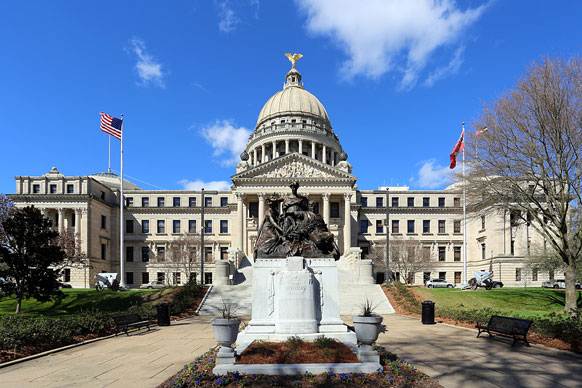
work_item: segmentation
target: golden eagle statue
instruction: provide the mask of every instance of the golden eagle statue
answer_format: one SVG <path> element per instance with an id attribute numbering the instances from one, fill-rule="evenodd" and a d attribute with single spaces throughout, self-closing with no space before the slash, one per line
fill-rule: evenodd
<path id="1" fill-rule="evenodd" d="M 303 57 L 303 55 L 298 53 L 290 54 L 292 53 L 286 53 L 285 56 L 290 60 L 292 64 L 292 68 L 295 68 L 295 64 L 299 59 Z"/>

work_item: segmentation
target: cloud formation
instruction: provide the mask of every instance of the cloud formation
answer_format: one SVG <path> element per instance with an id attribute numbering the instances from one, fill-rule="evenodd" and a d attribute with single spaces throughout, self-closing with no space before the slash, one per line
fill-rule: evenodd
<path id="1" fill-rule="evenodd" d="M 448 65 L 438 68 L 429 75 L 424 84 L 424 85 L 428 87 L 432 87 L 437 81 L 452 75 L 457 74 L 463 62 L 463 57 L 464 47 L 462 46 L 456 50 L 453 58 Z"/>
<path id="2" fill-rule="evenodd" d="M 146 46 L 144 41 L 140 39 L 132 39 L 130 42 L 131 46 L 129 51 L 137 56 L 137 61 L 135 68 L 140 79 L 141 80 L 140 85 L 145 86 L 152 85 L 165 88 L 164 78 L 165 74 L 162 69 L 162 65 L 156 61 L 151 55 L 146 52 Z"/>
<path id="3" fill-rule="evenodd" d="M 423 162 L 418 172 L 418 176 L 415 182 L 420 188 L 429 189 L 439 189 L 443 188 L 451 183 L 451 178 L 452 170 L 447 166 L 436 165 L 436 159 L 430 159 L 424 162 Z"/>
<path id="4" fill-rule="evenodd" d="M 301 9 L 307 14 L 307 29 L 314 34 L 330 37 L 345 51 L 348 57 L 343 65 L 346 78 L 352 78 L 358 74 L 374 80 L 386 73 L 393 71 L 401 75 L 400 87 L 406 89 L 414 86 L 435 50 L 453 43 L 458 40 L 461 32 L 480 17 L 487 5 L 461 10 L 453 0 L 403 0 L 296 0 Z M 435 82 L 438 78 L 433 76 L 431 82 Z"/>
<path id="5" fill-rule="evenodd" d="M 183 179 L 177 182 L 182 185 L 185 190 L 199 190 L 203 188 L 206 190 L 230 190 L 230 183 L 226 181 L 213 181 L 205 182 L 201 180 L 196 180 L 192 181 L 185 179 Z"/>
<path id="6" fill-rule="evenodd" d="M 229 0 L 221 0 L 216 3 L 218 7 L 219 11 L 218 13 L 219 19 L 218 27 L 221 32 L 228 33 L 234 31 L 240 22 L 240 20 L 235 13 L 235 12 Z"/>
<path id="7" fill-rule="evenodd" d="M 206 127 L 201 130 L 201 134 L 204 138 L 214 149 L 213 156 L 220 159 L 219 162 L 222 166 L 230 166 L 237 163 L 240 154 L 244 150 L 251 131 L 243 127 L 236 128 L 231 120 L 217 120 L 214 124 Z"/>

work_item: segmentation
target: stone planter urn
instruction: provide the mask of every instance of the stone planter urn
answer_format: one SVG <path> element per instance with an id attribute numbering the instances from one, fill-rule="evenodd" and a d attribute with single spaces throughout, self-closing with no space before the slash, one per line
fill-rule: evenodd
<path id="1" fill-rule="evenodd" d="M 221 346 L 216 357 L 216 364 L 234 364 L 235 358 L 235 354 L 234 349 L 230 346 L 236 341 L 238 334 L 241 320 L 237 318 L 215 318 L 211 320 L 211 324 L 213 325 L 215 337 L 219 345 Z"/>
<path id="2" fill-rule="evenodd" d="M 381 331 L 385 331 L 381 323 L 383 319 L 382 317 L 373 315 L 374 316 L 354 316 L 352 319 L 354 326 L 357 339 L 360 344 L 358 347 L 358 358 L 363 362 L 379 362 L 379 356 L 372 346 L 376 341 Z"/>

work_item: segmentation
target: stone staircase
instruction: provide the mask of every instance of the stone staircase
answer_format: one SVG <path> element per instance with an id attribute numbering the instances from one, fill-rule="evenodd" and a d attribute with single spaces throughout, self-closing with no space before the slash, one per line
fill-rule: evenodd
<path id="1" fill-rule="evenodd" d="M 214 285 L 210 293 L 200 309 L 199 314 L 206 316 L 219 316 L 220 312 L 217 308 L 223 306 L 223 300 L 235 304 L 237 309 L 234 313 L 238 316 L 251 316 L 252 292 L 252 266 L 249 265 L 238 270 L 235 276 L 235 285 Z"/>

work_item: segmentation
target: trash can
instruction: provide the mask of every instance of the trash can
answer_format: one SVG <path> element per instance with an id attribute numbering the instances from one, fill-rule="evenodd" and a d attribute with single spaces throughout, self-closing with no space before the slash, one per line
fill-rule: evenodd
<path id="1" fill-rule="evenodd" d="M 169 303 L 164 302 L 157 305 L 157 320 L 158 326 L 169 326 L 170 324 L 170 307 Z"/>
<path id="2" fill-rule="evenodd" d="M 425 324 L 435 324 L 436 322 L 434 321 L 435 313 L 435 303 L 431 301 L 423 301 L 422 304 L 422 323 Z"/>

